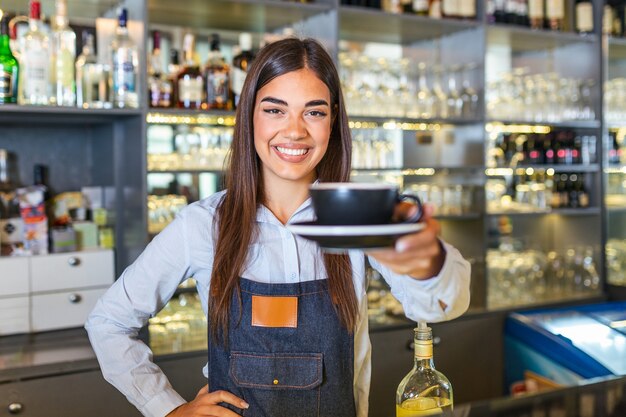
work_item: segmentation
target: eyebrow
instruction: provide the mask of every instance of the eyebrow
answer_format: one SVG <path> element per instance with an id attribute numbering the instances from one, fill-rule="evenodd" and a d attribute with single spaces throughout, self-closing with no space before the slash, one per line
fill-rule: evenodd
<path id="1" fill-rule="evenodd" d="M 270 102 L 275 104 L 284 106 L 288 106 L 288 103 L 285 101 L 274 97 L 268 96 L 269 97 L 265 97 L 260 101 L 263 102 Z M 329 106 L 328 102 L 326 100 L 320 99 L 316 99 L 318 100 L 312 100 L 306 103 L 304 107 L 323 106 Z"/>

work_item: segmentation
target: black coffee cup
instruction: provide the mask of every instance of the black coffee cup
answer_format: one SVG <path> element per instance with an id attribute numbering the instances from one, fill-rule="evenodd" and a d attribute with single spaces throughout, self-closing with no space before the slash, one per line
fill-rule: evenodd
<path id="1" fill-rule="evenodd" d="M 317 216 L 318 224 L 331 225 L 377 225 L 394 223 L 393 218 L 395 208 L 401 201 L 409 201 L 417 205 L 418 210 L 416 214 L 400 222 L 403 223 L 415 223 L 421 219 L 423 213 L 422 202 L 415 196 L 399 193 L 397 186 L 387 184 L 369 183 L 355 183 L 345 182 L 343 183 L 318 183 L 310 186 L 310 193 L 314 210 Z"/>

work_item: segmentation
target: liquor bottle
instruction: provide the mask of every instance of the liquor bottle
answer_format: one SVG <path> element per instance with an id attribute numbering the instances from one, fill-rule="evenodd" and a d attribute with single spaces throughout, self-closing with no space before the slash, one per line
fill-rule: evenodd
<path id="1" fill-rule="evenodd" d="M 453 409 L 453 394 L 452 387 L 448 379 L 440 372 L 435 369 L 433 358 L 433 350 L 432 329 L 426 326 L 425 322 L 420 322 L 415 330 L 414 341 L 414 349 L 415 355 L 413 368 L 404 378 L 399 385 L 396 394 L 396 417 L 410 417 L 436 414 Z"/>
<path id="2" fill-rule="evenodd" d="M 56 0 L 55 5 L 56 13 L 53 20 L 54 24 L 52 33 L 51 52 L 52 57 L 51 76 L 53 87 L 53 95 L 52 99 L 59 106 L 74 106 L 76 101 L 75 90 L 75 71 L 76 49 L 76 36 L 73 30 L 69 27 L 67 13 L 67 4 L 66 0 Z"/>
<path id="3" fill-rule="evenodd" d="M 486 5 L 486 9 L 487 23 L 490 24 L 496 23 L 496 19 L 495 15 L 496 9 L 496 0 L 487 0 Z"/>
<path id="4" fill-rule="evenodd" d="M 250 33 L 243 32 L 239 36 L 239 45 L 241 49 L 240 53 L 234 56 L 231 71 L 231 86 L 233 93 L 233 107 L 236 108 L 239 102 L 240 96 L 249 66 L 254 58 L 252 51 L 252 38 Z"/>
<path id="5" fill-rule="evenodd" d="M 16 193 L 17 183 L 12 178 L 12 171 L 10 165 L 10 156 L 8 151 L 4 149 L 0 149 L 0 245 L 0 255 L 10 255 L 13 250 L 13 245 L 18 245 L 23 242 L 24 232 L 24 223 L 21 217 L 19 206 Z"/>
<path id="6" fill-rule="evenodd" d="M 42 30 L 42 23 L 40 19 L 41 9 L 40 1 L 35 0 L 31 0 L 29 18 L 29 29 L 20 40 L 20 68 L 18 86 L 18 103 L 25 105 L 49 105 L 51 100 L 50 55 L 50 39 Z"/>
<path id="7" fill-rule="evenodd" d="M 177 92 L 178 96 L 177 103 L 178 108 L 197 109 L 201 108 L 203 96 L 203 79 L 199 65 L 194 56 L 195 39 L 193 34 L 187 33 L 184 37 L 183 42 L 184 60 L 184 64 L 177 77 Z"/>
<path id="8" fill-rule="evenodd" d="M 587 34 L 592 33 L 594 29 L 593 16 L 593 6 L 591 0 L 577 0 L 576 3 L 575 16 L 576 14 L 576 31 L 580 33 Z"/>
<path id="9" fill-rule="evenodd" d="M 546 15 L 548 26 L 551 30 L 558 31 L 563 30 L 564 8 L 564 0 L 546 0 Z"/>
<path id="10" fill-rule="evenodd" d="M 459 5 L 460 1 L 468 1 L 466 0 L 442 0 L 442 15 L 447 18 L 459 18 Z"/>
<path id="11" fill-rule="evenodd" d="M 509 0 L 494 0 L 494 19 L 496 23 L 506 23 L 506 9 L 507 1 Z"/>
<path id="12" fill-rule="evenodd" d="M 468 20 L 476 18 L 476 0 L 459 0 L 458 3 L 458 15 L 461 19 Z"/>
<path id="13" fill-rule="evenodd" d="M 517 16 L 516 23 L 519 25 L 528 27 L 529 25 L 528 7 L 528 3 L 527 0 L 517 0 Z"/>
<path id="14" fill-rule="evenodd" d="M 581 174 L 578 179 L 578 180 L 574 186 L 577 192 L 578 204 L 579 208 L 585 208 L 589 207 L 590 202 L 590 198 L 585 185 L 585 181 L 583 175 Z"/>
<path id="15" fill-rule="evenodd" d="M 542 29 L 544 26 L 544 0 L 529 0 L 528 5 L 528 11 L 530 27 L 533 29 Z"/>
<path id="16" fill-rule="evenodd" d="M 429 8 L 429 14 L 428 14 L 431 19 L 441 19 L 442 15 L 442 5 L 441 0 L 428 0 L 430 1 Z"/>
<path id="17" fill-rule="evenodd" d="M 402 11 L 405 13 L 413 14 L 413 0 L 401 0 Z"/>
<path id="18" fill-rule="evenodd" d="M 12 53 L 10 46 L 9 30 L 8 23 L 9 19 L 6 17 L 0 20 L 0 104 L 13 104 L 17 102 L 17 92 L 19 67 L 18 62 Z"/>
<path id="19" fill-rule="evenodd" d="M 609 4 L 605 4 L 603 11 L 603 17 L 602 30 L 604 34 L 611 36 L 615 35 L 614 28 L 614 21 L 616 16 L 614 7 Z"/>
<path id="20" fill-rule="evenodd" d="M 138 73 L 138 51 L 136 46 L 130 38 L 127 26 L 128 13 L 126 8 L 120 8 L 118 15 L 118 24 L 111 48 L 112 52 L 112 71 L 111 80 L 113 100 L 113 106 L 121 108 L 136 108 L 139 106 L 137 77 Z"/>
<path id="21" fill-rule="evenodd" d="M 176 49 L 170 49 L 170 60 L 167 67 L 167 78 L 169 82 L 172 87 L 172 94 L 171 98 L 172 106 L 177 105 L 178 101 L 178 93 L 177 78 L 180 71 L 180 66 L 179 51 Z"/>
<path id="22" fill-rule="evenodd" d="M 84 108 L 99 108 L 108 107 L 108 90 L 109 84 L 106 76 L 103 72 L 102 66 L 98 64 L 94 49 L 94 38 L 92 34 L 86 31 L 82 33 L 83 41 L 83 46 L 82 51 L 76 60 L 75 66 L 77 106 Z"/>
<path id="23" fill-rule="evenodd" d="M 504 22 L 508 24 L 516 24 L 518 17 L 518 0 L 505 0 L 505 11 Z"/>
<path id="24" fill-rule="evenodd" d="M 148 75 L 149 105 L 152 107 L 159 107 L 166 108 L 171 107 L 172 101 L 172 84 L 162 70 L 162 62 L 160 42 L 160 33 L 156 30 L 153 34 L 153 50 L 149 60 Z"/>
<path id="25" fill-rule="evenodd" d="M 218 34 L 212 34 L 210 42 L 210 51 L 204 71 L 204 75 L 206 91 L 206 109 L 212 109 L 229 110 L 232 103 L 230 97 L 230 69 L 228 65 L 225 61 L 220 51 L 220 39 Z"/>
<path id="26" fill-rule="evenodd" d="M 429 12 L 429 1 L 427 0 L 413 0 L 412 3 L 412 7 L 413 13 L 414 13 L 421 16 L 428 16 Z"/>

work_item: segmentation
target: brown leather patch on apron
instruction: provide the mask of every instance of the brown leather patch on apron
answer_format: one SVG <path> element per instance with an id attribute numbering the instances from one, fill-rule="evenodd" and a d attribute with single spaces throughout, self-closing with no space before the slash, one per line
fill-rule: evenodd
<path id="1" fill-rule="evenodd" d="M 252 326 L 265 327 L 284 327 L 297 328 L 297 321 L 298 301 L 298 297 L 280 296 L 268 296 L 252 295 Z"/>

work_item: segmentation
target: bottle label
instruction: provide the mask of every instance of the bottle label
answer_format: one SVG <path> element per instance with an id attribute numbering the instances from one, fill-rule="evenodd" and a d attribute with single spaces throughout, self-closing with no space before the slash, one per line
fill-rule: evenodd
<path id="1" fill-rule="evenodd" d="M 132 60 L 122 60 L 124 61 L 114 60 L 113 67 L 113 75 L 112 79 L 113 83 L 113 89 L 116 95 L 122 92 L 135 92 L 136 85 L 135 84 L 135 68 Z"/>
<path id="2" fill-rule="evenodd" d="M 436 19 L 440 19 L 442 17 L 441 2 L 440 0 L 434 0 L 431 5 L 429 12 L 429 17 Z"/>
<path id="3" fill-rule="evenodd" d="M 544 13 L 543 0 L 529 0 L 528 5 L 528 13 L 530 18 L 533 19 L 541 19 L 544 17 Z"/>
<path id="4" fill-rule="evenodd" d="M 429 4 L 428 0 L 413 0 L 412 6 L 414 12 L 428 12 L 429 6 L 428 8 Z"/>
<path id="5" fill-rule="evenodd" d="M 15 217 L 11 218 L 5 219 L 0 219 L 0 242 L 8 244 L 14 244 L 21 243 L 24 238 L 24 220 L 20 217 Z"/>
<path id="6" fill-rule="evenodd" d="M 74 72 L 74 63 L 75 59 L 71 51 L 64 48 L 59 51 L 56 57 L 56 77 L 57 85 L 70 90 L 73 86 L 75 77 Z"/>
<path id="7" fill-rule="evenodd" d="M 218 104 L 223 105 L 228 102 L 229 92 L 229 78 L 228 73 L 222 72 L 211 72 L 207 78 L 207 104 L 212 105 Z"/>
<path id="8" fill-rule="evenodd" d="M 462 0 L 458 3 L 459 5 L 459 15 L 463 17 L 470 18 L 475 17 L 476 13 L 476 0 Z"/>
<path id="9" fill-rule="evenodd" d="M 202 78 L 197 77 L 191 77 L 185 76 L 179 80 L 179 101 L 184 102 L 200 102 L 202 99 L 202 95 L 203 83 Z"/>
<path id="10" fill-rule="evenodd" d="M 564 19 L 564 0 L 547 0 L 546 9 L 546 13 L 548 18 L 553 19 Z"/>
<path id="11" fill-rule="evenodd" d="M 576 27 L 579 32 L 593 32 L 593 7 L 591 2 L 587 3 L 581 3 L 577 4 L 576 9 Z"/>
<path id="12" fill-rule="evenodd" d="M 0 71 L 0 99 L 8 99 L 14 97 L 14 84 L 15 86 L 14 80 L 13 73 L 6 71 Z"/>
<path id="13" fill-rule="evenodd" d="M 432 340 L 414 340 L 415 346 L 415 358 L 420 359 L 429 359 L 433 357 L 433 347 Z"/>
<path id="14" fill-rule="evenodd" d="M 604 7 L 603 22 L 603 33 L 606 34 L 614 34 L 613 29 L 614 13 L 613 8 L 609 5 L 605 5 Z"/>
<path id="15" fill-rule="evenodd" d="M 240 95 L 243 89 L 243 84 L 244 84 L 247 73 L 239 68 L 231 68 L 231 77 L 232 89 L 235 95 Z"/>
<path id="16" fill-rule="evenodd" d="M 50 80 L 50 62 L 49 55 L 36 50 L 27 50 L 24 54 L 25 71 L 24 76 L 24 93 L 26 97 L 37 96 L 47 96 Z"/>

